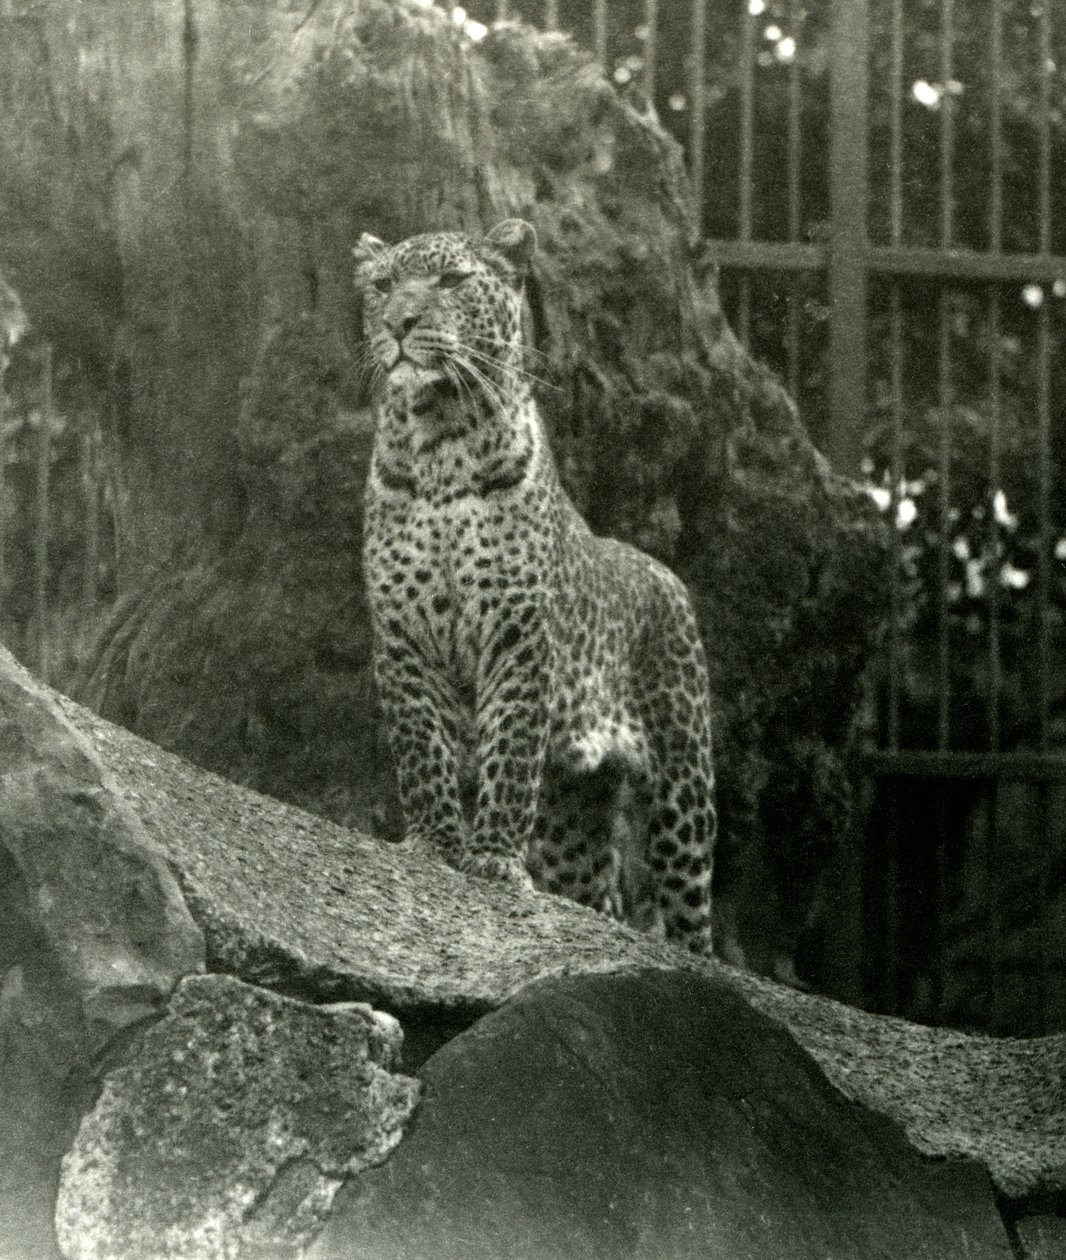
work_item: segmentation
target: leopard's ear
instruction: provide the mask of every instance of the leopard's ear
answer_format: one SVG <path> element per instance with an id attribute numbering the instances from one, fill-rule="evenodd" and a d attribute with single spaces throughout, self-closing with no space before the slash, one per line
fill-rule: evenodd
<path id="1" fill-rule="evenodd" d="M 504 257 L 512 266 L 520 280 L 527 274 L 537 243 L 536 233 L 532 225 L 522 219 L 508 219 L 501 222 L 489 231 L 485 238 L 487 244 Z"/>
<path id="2" fill-rule="evenodd" d="M 358 268 L 374 261 L 389 248 L 386 244 L 378 238 L 367 233 L 362 233 L 358 242 L 352 249 L 352 255 Z"/>

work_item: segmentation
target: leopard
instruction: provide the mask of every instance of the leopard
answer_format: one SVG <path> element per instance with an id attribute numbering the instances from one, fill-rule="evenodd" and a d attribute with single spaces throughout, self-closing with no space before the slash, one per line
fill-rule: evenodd
<path id="1" fill-rule="evenodd" d="M 666 565 L 624 541 L 594 534 L 563 486 L 541 414 L 524 334 L 525 289 L 536 251 L 536 230 L 525 220 L 508 218 L 481 237 L 451 230 L 418 234 L 391 245 L 365 232 L 353 250 L 376 416 L 364 504 L 363 572 L 371 619 L 373 669 L 409 841 L 433 845 L 449 865 L 463 872 L 569 898 L 699 953 L 711 953 L 711 886 L 716 825 L 708 668 L 694 607 L 684 584 Z"/>

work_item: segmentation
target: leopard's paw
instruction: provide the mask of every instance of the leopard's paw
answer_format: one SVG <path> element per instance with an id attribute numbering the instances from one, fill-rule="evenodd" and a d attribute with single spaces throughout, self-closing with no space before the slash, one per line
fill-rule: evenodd
<path id="1" fill-rule="evenodd" d="M 517 857 L 510 855 L 487 853 L 465 855 L 458 863 L 458 868 L 465 873 L 479 877 L 507 883 L 526 891 L 533 891 L 533 881 L 524 863 Z"/>

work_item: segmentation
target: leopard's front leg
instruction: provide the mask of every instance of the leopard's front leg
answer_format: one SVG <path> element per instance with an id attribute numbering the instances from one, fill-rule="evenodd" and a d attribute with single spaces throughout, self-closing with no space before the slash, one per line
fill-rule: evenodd
<path id="1" fill-rule="evenodd" d="M 507 605 L 495 620 L 480 652 L 476 690 L 476 725 L 478 752 L 478 785 L 471 851 L 462 868 L 473 873 L 512 880 L 532 889 L 526 862 L 534 826 L 548 739 L 551 669 L 549 642 L 541 611 L 534 602 Z"/>
<path id="2" fill-rule="evenodd" d="M 461 868 L 470 840 L 461 805 L 459 768 L 461 753 L 458 720 L 461 708 L 455 686 L 394 626 L 386 643 L 379 642 L 375 649 L 375 674 L 398 779 L 407 839 L 427 842 L 437 847 L 449 864 Z"/>

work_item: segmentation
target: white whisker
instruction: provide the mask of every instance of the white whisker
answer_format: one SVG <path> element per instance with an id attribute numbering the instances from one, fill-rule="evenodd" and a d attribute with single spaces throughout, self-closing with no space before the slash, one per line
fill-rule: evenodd
<path id="1" fill-rule="evenodd" d="M 532 372 L 525 368 L 502 362 L 491 356 L 464 343 L 459 347 L 464 353 L 474 356 L 480 361 L 509 376 L 517 383 L 521 379 L 538 384 L 545 388 L 558 391 L 559 387 Z"/>

